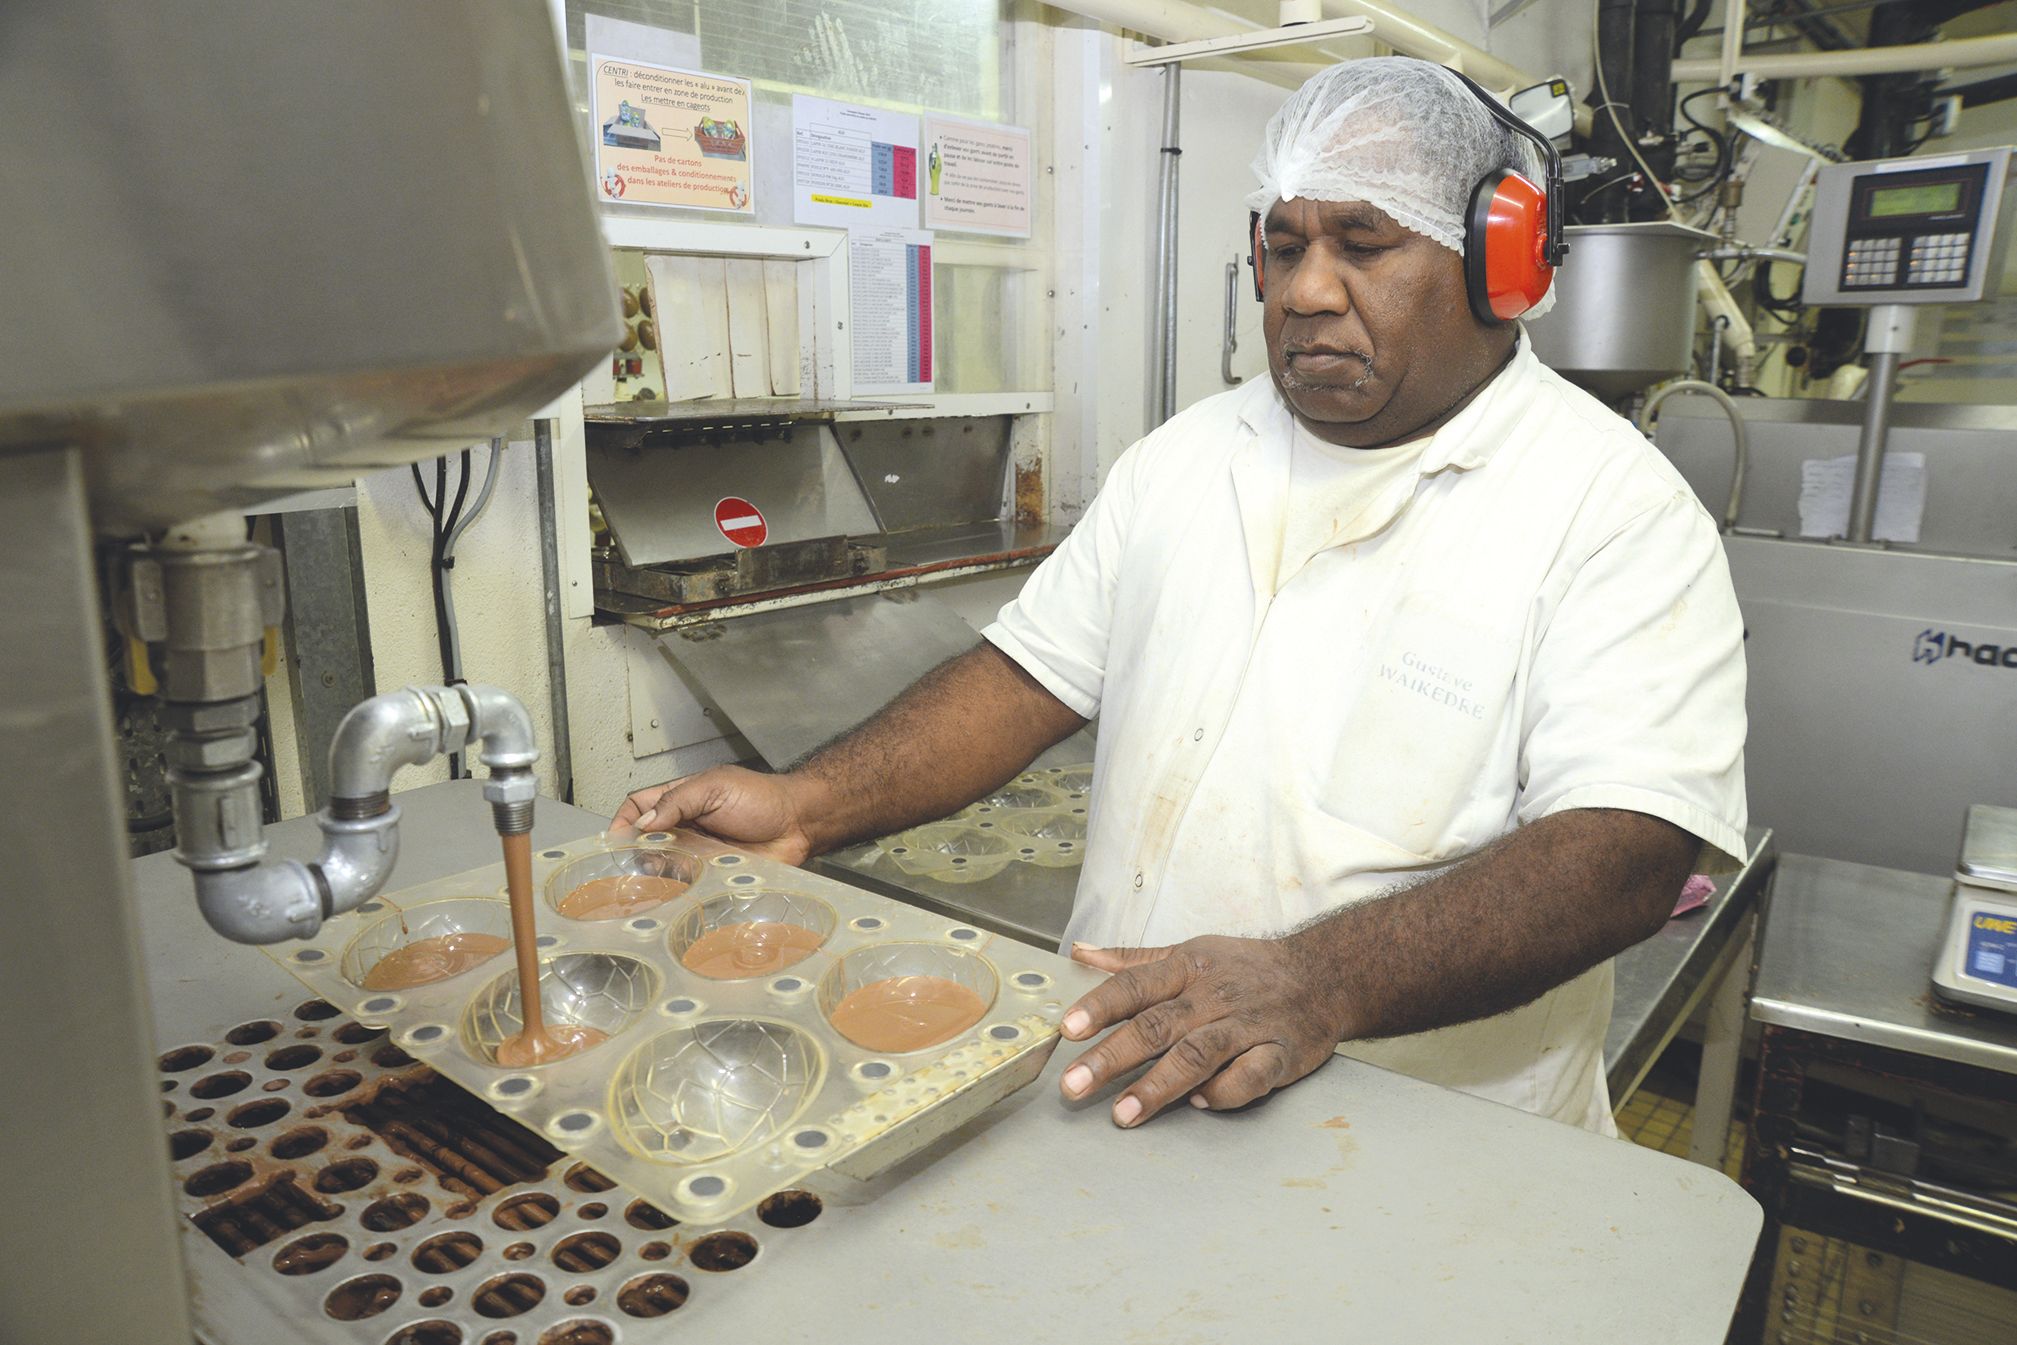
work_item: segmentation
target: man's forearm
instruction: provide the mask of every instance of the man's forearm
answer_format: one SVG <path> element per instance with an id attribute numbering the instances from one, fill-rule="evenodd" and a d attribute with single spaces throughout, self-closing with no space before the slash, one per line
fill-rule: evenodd
<path id="1" fill-rule="evenodd" d="M 816 853 L 947 815 L 1004 784 L 1040 753 L 1086 723 L 988 641 L 980 646 L 933 669 L 866 722 L 811 754 L 788 773 Z"/>
<path id="2" fill-rule="evenodd" d="M 1340 1040 L 1401 1035 L 1483 1018 L 1518 1007 L 1651 934 L 1666 919 L 1694 861 L 1700 843 L 1678 827 L 1641 813 L 1571 809 L 1525 827 L 1445 875 L 1389 897 L 1346 907 L 1289 935 L 1308 984 L 1338 1021 Z"/>

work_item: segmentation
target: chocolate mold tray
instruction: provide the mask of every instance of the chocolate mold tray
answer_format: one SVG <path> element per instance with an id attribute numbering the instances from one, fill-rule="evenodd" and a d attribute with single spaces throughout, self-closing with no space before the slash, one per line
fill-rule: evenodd
<path id="1" fill-rule="evenodd" d="M 1022 773 L 988 796 L 952 816 L 878 840 L 877 845 L 904 874 L 951 883 L 979 882 L 995 876 L 1010 864 L 1018 862 L 1058 868 L 1078 866 L 1087 840 L 1091 766 L 1042 768 Z"/>
<path id="2" fill-rule="evenodd" d="M 547 1022 L 594 1029 L 607 1039 L 550 1065 L 511 1069 L 496 1062 L 497 1045 L 521 1029 L 518 976 L 511 949 L 428 965 L 441 979 L 392 990 L 366 985 L 378 961 L 418 940 L 509 932 L 502 862 L 382 896 L 326 924 L 316 938 L 266 951 L 301 982 L 368 1025 L 388 1027 L 395 1045 L 685 1222 L 717 1224 L 822 1170 L 865 1181 L 1035 1079 L 1056 1045 L 1063 1010 L 1103 976 L 1058 956 L 690 833 L 653 833 L 630 839 L 597 837 L 534 852 L 541 990 Z M 984 1006 L 975 1022 L 946 1021 L 947 1039 L 911 1052 L 871 1050 L 842 1034 L 831 1017 L 849 994 L 902 976 L 955 982 L 957 1007 Z M 683 961 L 701 940 L 721 931 L 730 971 L 769 964 L 732 980 L 700 974 Z M 619 913 L 603 919 L 570 918 L 562 905 Z M 592 881 L 594 902 L 567 898 Z"/>

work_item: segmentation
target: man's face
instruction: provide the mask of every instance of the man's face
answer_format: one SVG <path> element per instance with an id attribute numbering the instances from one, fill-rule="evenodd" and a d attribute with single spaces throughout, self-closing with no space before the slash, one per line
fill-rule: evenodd
<path id="1" fill-rule="evenodd" d="M 1502 362 L 1511 342 L 1511 330 L 1481 324 L 1468 309 L 1462 260 L 1455 252 L 1395 222 L 1386 212 L 1361 202 L 1322 202 L 1303 198 L 1275 204 L 1263 218 L 1264 328 L 1273 380 L 1300 419 L 1326 441 L 1366 448 L 1412 436 L 1445 416 Z"/>

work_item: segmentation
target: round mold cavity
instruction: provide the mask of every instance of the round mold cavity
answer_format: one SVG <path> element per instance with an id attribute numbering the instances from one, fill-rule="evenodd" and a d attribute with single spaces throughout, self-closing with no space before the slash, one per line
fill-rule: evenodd
<path id="1" fill-rule="evenodd" d="M 630 845 L 594 852 L 560 865 L 546 878 L 544 891 L 548 905 L 565 918 L 589 922 L 630 918 L 684 896 L 700 873 L 700 860 L 686 851 L 663 845 Z"/>
<path id="2" fill-rule="evenodd" d="M 351 984 L 365 991 L 406 990 L 464 975 L 510 950 L 511 927 L 508 903 L 489 898 L 469 896 L 429 901 L 383 917 L 365 927 L 343 950 L 338 971 Z M 369 1000 L 359 1008 L 362 1013 L 387 1012 L 397 1004 L 377 1008 Z"/>
<path id="3" fill-rule="evenodd" d="M 757 1210 L 759 1220 L 771 1227 L 785 1229 L 799 1228 L 812 1223 L 823 1212 L 823 1201 L 812 1192 L 794 1189 L 776 1192 L 759 1203 Z"/>
<path id="4" fill-rule="evenodd" d="M 320 1127 L 312 1126 L 302 1126 L 288 1131 L 273 1139 L 269 1146 L 269 1152 L 276 1158 L 284 1160 L 298 1159 L 317 1152 L 326 1146 L 329 1138 L 328 1132 Z"/>
<path id="5" fill-rule="evenodd" d="M 469 1302 L 478 1314 L 487 1318 L 498 1319 L 518 1316 L 538 1306 L 546 1295 L 546 1284 L 538 1276 L 523 1272 L 511 1272 L 485 1281 L 472 1291 Z"/>
<path id="6" fill-rule="evenodd" d="M 1009 979 L 1010 985 L 1017 990 L 1030 993 L 1037 993 L 1049 987 L 1053 980 L 1045 973 L 1033 970 L 1025 970 L 1014 974 Z"/>
<path id="7" fill-rule="evenodd" d="M 1048 784 L 1025 777 L 1021 777 L 979 801 L 981 805 L 997 810 L 994 815 L 995 820 L 1007 826 L 1010 814 L 1019 811 L 1055 808 L 1061 801 L 1060 791 Z"/>
<path id="8" fill-rule="evenodd" d="M 323 1168 L 315 1177 L 314 1186 L 316 1190 L 328 1194 L 342 1193 L 362 1188 L 376 1178 L 379 1172 L 379 1165 L 370 1159 L 352 1158 L 334 1162 Z"/>
<path id="9" fill-rule="evenodd" d="M 381 1233 L 392 1232 L 412 1226 L 428 1213 L 430 1206 L 425 1197 L 413 1192 L 401 1192 L 371 1203 L 360 1213 L 359 1222 L 367 1231 Z"/>
<path id="10" fill-rule="evenodd" d="M 567 1170 L 563 1178 L 564 1184 L 573 1190 L 590 1194 L 605 1192 L 614 1188 L 616 1183 L 596 1169 L 585 1163 L 577 1163 Z"/>
<path id="11" fill-rule="evenodd" d="M 637 1277 L 625 1283 L 617 1293 L 617 1303 L 620 1310 L 628 1316 L 639 1318 L 653 1318 L 663 1316 L 683 1306 L 690 1295 L 690 1286 L 679 1276 L 666 1273 L 652 1273 Z"/>
<path id="12" fill-rule="evenodd" d="M 865 1049 L 893 1056 L 933 1049 L 970 1031 L 994 1004 L 999 982 L 993 967 L 978 954 L 945 944 L 901 943 L 867 944 L 839 958 L 820 981 L 816 995 L 819 1010 L 836 1032 Z M 846 1027 L 833 1019 L 845 1000 L 848 1005 Z M 947 981 L 968 993 L 959 995 L 945 988 Z"/>
<path id="13" fill-rule="evenodd" d="M 825 1054 L 810 1034 L 785 1022 L 753 1018 L 714 1018 L 660 1032 L 641 1045 L 615 1072 L 610 1092 L 613 1132 L 626 1147 L 652 1161 L 683 1165 L 708 1163 L 768 1141 L 793 1123 L 818 1092 L 826 1067 Z"/>
<path id="14" fill-rule="evenodd" d="M 233 1070 L 204 1076 L 190 1086 L 189 1093 L 193 1097 L 209 1101 L 231 1096 L 243 1090 L 251 1084 L 251 1076 L 243 1071 Z"/>
<path id="15" fill-rule="evenodd" d="M 632 1201 L 625 1211 L 624 1217 L 627 1223 L 634 1228 L 648 1232 L 662 1231 L 677 1226 L 678 1220 L 646 1201 L 641 1199 Z"/>
<path id="16" fill-rule="evenodd" d="M 324 1313 L 338 1321 L 356 1321 L 376 1316 L 392 1307 L 400 1298 L 403 1288 L 402 1283 L 391 1275 L 372 1274 L 357 1277 L 339 1284 L 324 1300 Z"/>
<path id="17" fill-rule="evenodd" d="M 206 1198 L 226 1192 L 250 1179 L 254 1173 L 249 1163 L 234 1159 L 204 1167 L 191 1175 L 183 1183 L 184 1193 L 199 1198 Z"/>
<path id="18" fill-rule="evenodd" d="M 282 1275 L 299 1276 L 313 1274 L 326 1269 L 344 1256 L 349 1248 L 348 1240 L 339 1234 L 323 1232 L 310 1234 L 296 1239 L 279 1249 L 272 1258 L 272 1268 Z"/>
<path id="19" fill-rule="evenodd" d="M 742 1268 L 755 1259 L 760 1249 L 755 1237 L 739 1231 L 724 1231 L 711 1234 L 698 1240 L 688 1251 L 689 1261 L 699 1269 L 712 1272 L 726 1272 Z"/>
<path id="20" fill-rule="evenodd" d="M 193 1157 L 210 1147 L 213 1142 L 213 1136 L 205 1130 L 191 1128 L 175 1131 L 168 1137 L 172 1161 L 179 1162 Z"/>
<path id="21" fill-rule="evenodd" d="M 777 973 L 804 960 L 827 942 L 839 921 L 829 903 L 805 893 L 769 887 L 759 891 L 718 895 L 684 910 L 669 932 L 667 946 L 673 958 L 689 970 L 711 980 L 741 980 Z"/>
<path id="22" fill-rule="evenodd" d="M 305 1044 L 297 1044 L 272 1050 L 265 1056 L 264 1065 L 268 1070 L 289 1071 L 303 1068 L 321 1059 L 323 1053 L 319 1047 Z"/>
<path id="23" fill-rule="evenodd" d="M 482 1239 L 473 1233 L 459 1230 L 433 1236 L 420 1243 L 414 1250 L 410 1259 L 415 1268 L 427 1274 L 446 1275 L 472 1264 L 482 1253 L 485 1247 Z"/>
<path id="24" fill-rule="evenodd" d="M 266 1098 L 242 1104 L 231 1110 L 226 1117 L 227 1124 L 239 1129 L 253 1129 L 270 1124 L 289 1114 L 291 1110 L 291 1104 L 281 1098 Z"/>
<path id="25" fill-rule="evenodd" d="M 1087 820 L 1083 809 L 1062 811 L 1034 812 L 1003 820 L 1003 829 L 1033 840 L 1053 843 L 1072 842 L 1082 847 L 1087 837 Z"/>
<path id="26" fill-rule="evenodd" d="M 1056 787 L 1068 793 L 1085 793 L 1089 791 L 1092 780 L 1093 768 L 1089 765 L 1077 765 L 1057 768 L 1052 774 L 1051 778 Z"/>
<path id="27" fill-rule="evenodd" d="M 560 1207 L 558 1200 L 542 1192 L 533 1192 L 510 1198 L 500 1204 L 493 1213 L 493 1223 L 507 1231 L 524 1232 L 543 1227 L 559 1215 Z"/>
<path id="28" fill-rule="evenodd" d="M 555 1266 L 568 1273 L 585 1274 L 601 1269 L 616 1260 L 622 1253 L 622 1245 L 618 1238 L 606 1232 L 595 1231 L 574 1234 L 560 1240 L 552 1249 L 550 1258 Z"/>
<path id="29" fill-rule="evenodd" d="M 899 846 L 889 851 L 901 869 L 914 876 L 925 876 L 952 883 L 979 881 L 994 876 L 1015 859 L 1020 842 L 999 828 L 984 830 L 967 822 L 936 822 L 908 831 L 898 837 Z"/>
<path id="30" fill-rule="evenodd" d="M 224 1041 L 235 1046 L 249 1046 L 259 1044 L 276 1037 L 283 1029 L 279 1022 L 271 1020 L 252 1020 L 234 1027 L 225 1034 Z"/>
<path id="31" fill-rule="evenodd" d="M 179 1047 L 164 1053 L 159 1057 L 158 1066 L 161 1071 L 171 1073 L 187 1071 L 208 1063 L 215 1055 L 213 1048 L 207 1045 L 196 1044 Z"/>
<path id="32" fill-rule="evenodd" d="M 358 1086 L 362 1081 L 362 1075 L 357 1071 L 349 1069 L 334 1069 L 314 1075 L 302 1084 L 303 1093 L 313 1097 L 325 1098 L 338 1096 Z"/>
<path id="33" fill-rule="evenodd" d="M 540 990 L 545 1018 L 549 1025 L 564 1024 L 591 1028 L 614 1038 L 639 1017 L 658 995 L 657 973 L 644 961 L 614 953 L 574 953 L 543 959 L 540 965 Z M 521 1031 L 523 1024 L 516 968 L 493 979 L 471 999 L 462 1019 L 462 1040 L 471 1055 L 495 1064 L 498 1046 Z M 576 1059 L 585 1051 L 563 1058 Z"/>
<path id="34" fill-rule="evenodd" d="M 461 1327 L 449 1320 L 431 1319 L 405 1325 L 387 1338 L 384 1345 L 464 1345 L 465 1337 Z M 485 1337 L 484 1345 L 515 1345 L 516 1337 L 506 1333 Z"/>

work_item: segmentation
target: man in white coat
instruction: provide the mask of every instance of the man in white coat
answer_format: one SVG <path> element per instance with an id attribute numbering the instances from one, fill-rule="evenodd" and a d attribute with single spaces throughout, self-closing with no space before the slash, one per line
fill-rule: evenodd
<path id="1" fill-rule="evenodd" d="M 1725 868 L 1745 845 L 1743 630 L 1716 529 L 1683 480 L 1629 424 L 1537 363 L 1515 323 L 1481 321 L 1467 301 L 1463 226 L 1473 184 L 1497 167 L 1535 173 L 1532 153 L 1445 70 L 1398 58 L 1341 65 L 1312 79 L 1270 124 L 1251 204 L 1262 214 L 1265 329 L 1272 377 L 1196 403 L 1121 455 L 1088 513 L 970 652 L 933 670 L 865 724 L 778 776 L 725 767 L 632 795 L 618 823 L 695 827 L 791 861 L 949 813 L 1000 787 L 1043 750 L 1099 716 L 1088 847 L 1068 936 L 1075 958 L 1115 974 L 1066 1013 L 1067 1038 L 1107 1035 L 1062 1075 L 1064 1093 L 1079 1098 L 1154 1060 L 1111 1104 L 1116 1124 L 1133 1127 L 1171 1104 L 1236 1109 L 1308 1074 L 1337 1051 L 1599 1131 L 1612 1129 L 1602 1060 L 1615 954 L 1661 927 L 1690 871 Z"/>

